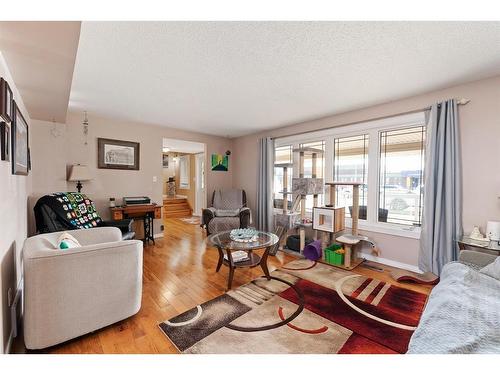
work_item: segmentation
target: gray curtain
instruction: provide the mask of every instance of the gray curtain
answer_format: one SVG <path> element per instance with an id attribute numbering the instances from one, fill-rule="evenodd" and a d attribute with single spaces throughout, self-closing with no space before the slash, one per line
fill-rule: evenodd
<path id="1" fill-rule="evenodd" d="M 256 224 L 258 229 L 265 231 L 273 231 L 273 185 L 274 163 L 274 141 L 270 137 L 259 139 L 259 157 L 257 185 L 257 217 Z"/>
<path id="2" fill-rule="evenodd" d="M 424 271 L 429 271 L 439 275 L 445 264 L 458 258 L 458 247 L 456 241 L 462 234 L 462 212 L 461 208 L 462 194 L 461 159 L 457 105 L 456 100 L 449 100 L 433 105 L 428 115 L 426 147 L 425 154 L 423 216 L 419 258 L 419 268 Z"/>

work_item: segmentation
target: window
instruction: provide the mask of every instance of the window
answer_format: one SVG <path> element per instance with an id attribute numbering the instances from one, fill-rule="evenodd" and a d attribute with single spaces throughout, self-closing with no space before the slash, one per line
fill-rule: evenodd
<path id="1" fill-rule="evenodd" d="M 360 189 L 360 229 L 364 230 L 414 238 L 419 238 L 423 204 L 423 173 L 425 153 L 425 112 L 418 112 L 339 127 L 335 127 L 305 134 L 294 135 L 276 140 L 276 163 L 289 162 L 293 163 L 293 176 L 299 176 L 298 154 L 291 151 L 298 148 L 317 148 L 323 151 L 317 160 L 319 168 L 318 177 L 322 177 L 327 182 L 335 181 L 346 182 L 362 182 Z M 351 225 L 352 195 L 352 187 L 338 186 L 336 193 L 336 205 L 345 207 L 347 228 Z M 305 154 L 304 177 L 312 177 L 312 156 Z M 282 190 L 282 169 L 275 168 L 275 193 Z M 308 215 L 314 204 L 313 196 L 308 196 L 306 200 L 306 211 Z M 318 205 L 323 205 L 325 194 L 318 196 Z M 291 175 L 289 181 L 288 191 L 291 189 Z"/>
<path id="2" fill-rule="evenodd" d="M 299 148 L 320 150 L 320 152 L 316 154 L 316 173 L 317 174 L 313 175 L 313 160 L 311 152 L 306 152 L 304 156 L 304 177 L 315 178 L 324 178 L 324 163 L 325 141 L 314 141 L 316 142 L 303 143 L 299 145 Z M 312 214 L 312 208 L 315 206 L 314 197 L 313 195 L 306 195 L 306 214 Z M 324 202 L 324 194 L 322 194 L 317 196 L 317 206 L 323 206 Z"/>
<path id="3" fill-rule="evenodd" d="M 281 209 L 283 208 L 283 195 L 281 192 L 285 190 L 283 186 L 284 178 L 283 174 L 285 169 L 284 166 L 286 166 L 288 177 L 287 191 L 291 191 L 292 189 L 293 164 L 292 155 L 292 148 L 291 144 L 286 146 L 278 147 L 275 148 L 275 157 L 274 180 L 274 207 Z M 289 206 L 291 203 L 291 196 L 289 196 Z"/>
<path id="4" fill-rule="evenodd" d="M 379 205 L 380 210 L 385 212 L 384 220 L 379 216 L 379 221 L 384 221 L 391 223 L 421 226 L 423 191 L 423 172 L 424 160 L 425 126 L 419 126 L 400 130 L 382 131 L 380 135 L 380 150 Z"/>
<path id="5" fill-rule="evenodd" d="M 334 139 L 334 180 L 338 182 L 362 182 L 364 185 L 360 187 L 360 213 L 359 218 L 363 220 L 366 219 L 367 193 L 368 165 L 368 157 L 369 137 L 368 133 L 363 135 L 355 136 Z M 337 186 L 335 205 L 346 207 L 346 217 L 351 217 L 352 201 L 352 186 Z"/>
<path id="6" fill-rule="evenodd" d="M 183 155 L 179 157 L 179 188 L 182 189 L 189 189 L 190 187 L 190 176 L 189 178 L 190 170 L 189 155 Z"/>

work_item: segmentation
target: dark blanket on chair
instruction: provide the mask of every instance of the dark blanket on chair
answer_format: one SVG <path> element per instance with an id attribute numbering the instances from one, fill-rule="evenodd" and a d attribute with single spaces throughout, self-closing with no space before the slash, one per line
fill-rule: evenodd
<path id="1" fill-rule="evenodd" d="M 60 192 L 47 195 L 39 199 L 35 207 L 35 213 L 38 213 L 37 206 L 47 205 L 57 216 L 58 220 L 66 224 L 68 228 L 79 229 L 85 229 L 99 226 L 102 221 L 96 210 L 95 203 L 84 194 L 72 192 Z"/>

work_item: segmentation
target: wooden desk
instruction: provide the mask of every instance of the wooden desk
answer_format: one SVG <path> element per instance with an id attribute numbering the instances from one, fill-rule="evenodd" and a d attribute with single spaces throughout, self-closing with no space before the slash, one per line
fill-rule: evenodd
<path id="1" fill-rule="evenodd" d="M 155 242 L 153 232 L 153 219 L 161 219 L 161 206 L 154 203 L 150 204 L 139 204 L 135 205 L 121 206 L 110 208 L 112 220 L 121 220 L 125 218 L 135 218 L 143 220 L 144 226 L 144 242 L 148 243 L 150 239 L 154 244 Z"/>

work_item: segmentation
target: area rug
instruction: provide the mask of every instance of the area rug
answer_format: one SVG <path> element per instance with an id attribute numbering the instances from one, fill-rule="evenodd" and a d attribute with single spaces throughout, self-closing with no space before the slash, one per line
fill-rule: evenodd
<path id="1" fill-rule="evenodd" d="M 262 277 L 196 307 L 160 324 L 160 328 L 176 347 L 183 353 L 333 353 L 405 353 L 410 339 L 418 323 L 427 299 L 426 295 L 320 263 L 314 263 L 308 260 L 296 260 L 271 273 L 271 280 Z"/>
<path id="2" fill-rule="evenodd" d="M 180 218 L 180 220 L 188 224 L 199 225 L 200 225 L 200 217 L 194 216 L 187 218 Z"/>

